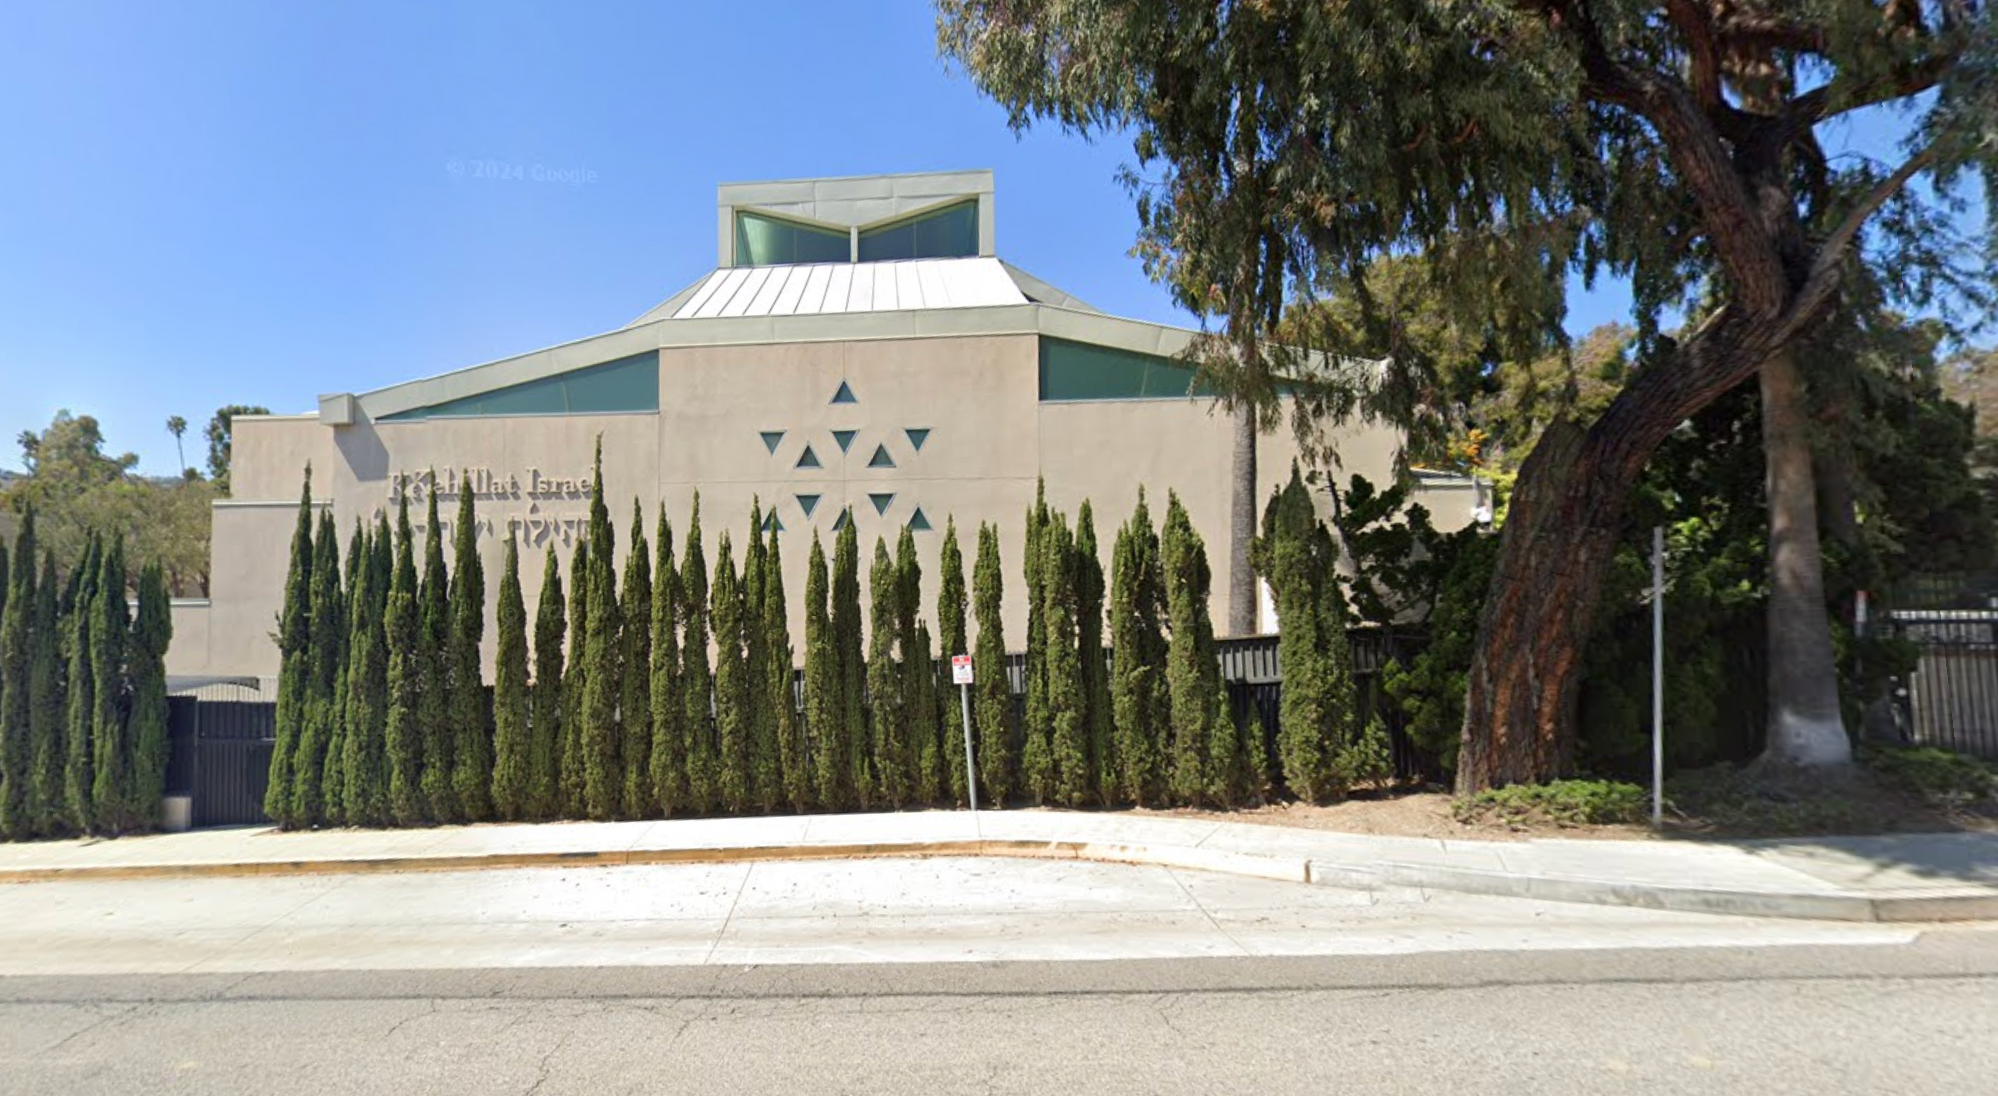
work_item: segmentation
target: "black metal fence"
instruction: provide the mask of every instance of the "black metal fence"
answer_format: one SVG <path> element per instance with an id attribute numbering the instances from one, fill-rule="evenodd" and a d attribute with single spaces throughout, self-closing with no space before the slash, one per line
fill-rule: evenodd
<path id="1" fill-rule="evenodd" d="M 275 701 L 212 701 L 176 696 L 170 699 L 170 732 L 172 747 L 167 780 L 169 795 L 192 795 L 192 823 L 198 827 L 266 823 L 263 803 L 275 740 Z M 1388 733 L 1397 778 L 1404 780 L 1422 779 L 1437 772 L 1434 762 L 1408 738 L 1400 711 L 1383 697 L 1380 672 L 1391 659 L 1410 659 L 1418 648 L 1413 638 L 1370 629 L 1354 629 L 1350 638 L 1362 710 L 1371 717 L 1378 717 Z M 1273 759 L 1281 700 L 1281 673 L 1275 636 L 1219 640 L 1217 646 L 1232 711 L 1239 723 L 1260 728 L 1268 755 Z M 1016 729 L 1024 713 L 1025 655 L 1019 652 L 1007 656 L 1007 673 L 1013 698 Z M 802 697 L 802 679 L 795 695 Z"/>
<path id="2" fill-rule="evenodd" d="M 1916 644 L 1920 654 L 1915 670 L 1902 685 L 1895 715 L 1902 735 L 1908 742 L 1998 760 L 1998 610 L 1939 610 L 1898 610 L 1890 616 L 1892 632 Z"/>

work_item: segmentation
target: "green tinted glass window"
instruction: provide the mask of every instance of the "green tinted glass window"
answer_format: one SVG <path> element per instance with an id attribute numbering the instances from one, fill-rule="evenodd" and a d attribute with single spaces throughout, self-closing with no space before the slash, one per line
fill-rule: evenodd
<path id="1" fill-rule="evenodd" d="M 900 259 L 969 257 L 978 254 L 978 218 L 976 200 L 958 203 L 889 225 L 860 231 L 858 258 L 862 262 Z"/>
<path id="2" fill-rule="evenodd" d="M 383 421 L 405 421 L 444 417 L 639 412 L 659 410 L 658 358 L 655 351 L 455 400 L 385 416 Z"/>
<path id="3" fill-rule="evenodd" d="M 848 232 L 812 226 L 750 212 L 736 214 L 736 238 L 735 261 L 738 266 L 749 266 L 850 261 L 850 238 Z"/>
<path id="4" fill-rule="evenodd" d="M 1195 370 L 1173 359 L 1121 349 L 1043 337 L 1039 344 L 1040 399 L 1052 401 L 1210 397 L 1214 394 L 1208 386 L 1194 383 Z"/>
<path id="5" fill-rule="evenodd" d="M 567 397 L 567 410 L 571 413 L 642 411 L 657 411 L 659 407 L 659 378 L 656 352 L 567 374 L 562 378 Z"/>
<path id="6" fill-rule="evenodd" d="M 493 415 L 559 414 L 567 410 L 563 379 L 558 377 L 499 390 L 477 398 L 479 409 L 474 414 Z"/>

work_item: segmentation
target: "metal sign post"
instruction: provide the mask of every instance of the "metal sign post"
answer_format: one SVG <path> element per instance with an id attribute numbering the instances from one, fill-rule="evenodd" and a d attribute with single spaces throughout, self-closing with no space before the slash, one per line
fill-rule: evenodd
<path id="1" fill-rule="evenodd" d="M 951 661 L 953 680 L 960 688 L 963 726 L 967 791 L 971 811 L 975 816 L 977 809 L 977 779 L 974 760 L 969 690 L 974 681 L 973 659 L 968 655 L 953 655 Z"/>
<path id="2" fill-rule="evenodd" d="M 1652 741 L 1652 824 L 1655 829 L 1662 827 L 1664 748 L 1663 744 L 1664 664 L 1663 636 L 1665 580 L 1664 576 L 1665 542 L 1663 526 L 1653 529 L 1652 569 L 1653 573 L 1652 608 L 1653 666 Z"/>

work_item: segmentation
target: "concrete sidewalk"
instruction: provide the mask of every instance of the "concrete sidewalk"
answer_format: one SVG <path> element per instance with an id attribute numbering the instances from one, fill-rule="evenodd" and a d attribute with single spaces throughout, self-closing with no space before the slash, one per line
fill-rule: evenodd
<path id="1" fill-rule="evenodd" d="M 1031 810 L 978 813 L 944 811 L 595 823 L 466 826 L 411 830 L 286 833 L 252 827 L 110 840 L 0 845 L 0 882 L 326 873 L 927 856 L 997 856 L 1146 864 L 1364 889 L 1392 887 L 1705 913 L 1860 921 L 1956 921 L 1998 918 L 1998 835 L 1960 834 L 1726 842 L 1536 840 L 1515 842 L 1378 837 L 1264 825 L 1100 812 Z"/>

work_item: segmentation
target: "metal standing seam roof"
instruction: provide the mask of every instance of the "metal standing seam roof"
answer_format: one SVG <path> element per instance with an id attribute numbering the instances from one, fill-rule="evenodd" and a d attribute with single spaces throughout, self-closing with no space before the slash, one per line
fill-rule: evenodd
<path id="1" fill-rule="evenodd" d="M 704 277 L 671 315 L 672 319 L 828 314 L 1017 305 L 1030 301 L 996 257 L 960 258 L 722 268 Z"/>

